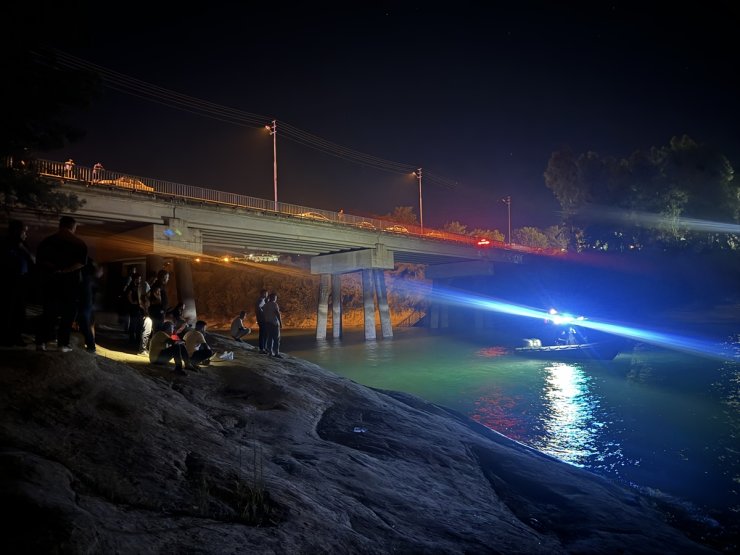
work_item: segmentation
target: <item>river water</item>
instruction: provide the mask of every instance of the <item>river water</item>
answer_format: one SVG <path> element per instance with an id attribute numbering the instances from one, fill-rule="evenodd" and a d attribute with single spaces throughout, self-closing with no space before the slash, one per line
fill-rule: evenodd
<path id="1" fill-rule="evenodd" d="M 283 339 L 284 350 L 367 386 L 411 393 L 431 402 L 456 410 L 514 439 L 567 462 L 678 503 L 701 514 L 727 522 L 740 510 L 740 346 L 729 338 L 716 340 L 722 357 L 699 356 L 642 343 L 618 355 L 613 361 L 590 361 L 570 364 L 531 360 L 514 355 L 509 346 L 485 337 L 461 337 L 419 328 L 394 329 L 394 338 L 365 342 L 360 331 L 348 331 L 341 340 L 317 341 L 311 332 L 288 332 Z"/>

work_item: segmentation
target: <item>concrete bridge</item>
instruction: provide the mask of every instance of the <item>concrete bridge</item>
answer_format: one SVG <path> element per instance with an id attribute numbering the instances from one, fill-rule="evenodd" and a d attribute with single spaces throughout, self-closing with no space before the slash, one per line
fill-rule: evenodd
<path id="1" fill-rule="evenodd" d="M 478 238 L 354 215 L 283 203 L 130 175 L 78 167 L 70 168 L 59 162 L 35 160 L 32 170 L 84 200 L 84 205 L 74 215 L 89 231 L 93 225 L 99 241 L 99 251 L 106 256 L 105 262 L 146 258 L 146 267 L 157 270 L 163 266 L 166 257 L 174 260 L 179 298 L 185 302 L 187 316 L 196 317 L 190 262 L 197 256 L 245 257 L 250 254 L 273 253 L 310 256 L 311 273 L 320 275 L 320 284 L 316 335 L 325 339 L 327 332 L 330 291 L 333 299 L 341 299 L 341 274 L 362 272 L 366 339 L 374 339 L 376 298 L 383 338 L 393 336 L 383 272 L 400 262 L 427 265 L 427 278 L 437 281 L 461 276 L 492 275 L 494 263 L 522 263 L 527 255 L 538 253 L 532 249 L 500 243 L 478 245 Z M 331 305 L 333 337 L 341 337 L 342 308 L 340 301 Z M 433 327 L 444 326 L 446 306 L 432 304 L 429 322 Z M 55 218 L 48 214 L 49 223 L 55 225 Z"/>

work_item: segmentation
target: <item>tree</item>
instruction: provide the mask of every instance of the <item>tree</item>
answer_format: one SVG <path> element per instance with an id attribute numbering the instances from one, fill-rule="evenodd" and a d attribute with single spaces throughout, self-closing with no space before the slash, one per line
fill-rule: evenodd
<path id="1" fill-rule="evenodd" d="M 547 236 L 538 229 L 534 227 L 523 227 L 514 231 L 514 242 L 523 245 L 536 248 L 547 248 L 549 245 Z"/>
<path id="2" fill-rule="evenodd" d="M 7 212 L 14 206 L 59 212 L 66 209 L 74 211 L 82 204 L 76 195 L 56 190 L 56 186 L 37 177 L 33 171 L 33 161 L 38 153 L 61 148 L 82 136 L 82 132 L 70 122 L 73 110 L 87 107 L 99 82 L 97 77 L 90 72 L 68 69 L 61 66 L 50 51 L 17 47 L 4 55 L 1 70 L 6 77 L 12 78 L 12 86 L 5 88 L 6 98 L 0 111 L 0 157 L 9 161 L 0 170 L 0 196 Z"/>
<path id="3" fill-rule="evenodd" d="M 412 206 L 398 206 L 390 213 L 381 217 L 385 219 L 403 224 L 410 224 L 415 225 L 417 222 L 417 218 Z"/>
<path id="4" fill-rule="evenodd" d="M 635 151 L 627 158 L 617 159 L 588 152 L 577 156 L 568 150 L 553 152 L 544 175 L 546 186 L 552 190 L 562 207 L 565 224 L 572 242 L 581 232 L 587 247 L 607 250 L 623 250 L 639 245 L 656 244 L 663 248 L 697 244 L 727 247 L 733 243 L 728 233 L 721 234 L 692 231 L 685 222 L 689 218 L 728 223 L 737 222 L 740 215 L 740 189 L 730 162 L 724 155 L 685 136 L 672 138 L 667 146 L 654 147 L 646 151 Z"/>
<path id="5" fill-rule="evenodd" d="M 470 232 L 471 236 L 482 238 L 486 238 L 494 242 L 498 242 L 502 243 L 505 242 L 505 237 L 503 233 L 498 230 L 493 230 L 477 228 Z"/>
<path id="6" fill-rule="evenodd" d="M 447 232 L 462 235 L 466 235 L 467 226 L 457 221 L 452 221 L 444 224 L 443 231 Z"/>
<path id="7" fill-rule="evenodd" d="M 543 230 L 543 233 L 547 239 L 548 247 L 563 250 L 567 249 L 569 242 L 567 230 L 564 226 L 553 225 L 548 227 Z"/>

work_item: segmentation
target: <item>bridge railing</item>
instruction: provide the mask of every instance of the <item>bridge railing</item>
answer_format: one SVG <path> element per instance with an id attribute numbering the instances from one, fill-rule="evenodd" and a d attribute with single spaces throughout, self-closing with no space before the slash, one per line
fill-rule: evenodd
<path id="1" fill-rule="evenodd" d="M 105 187 L 131 191 L 156 197 L 165 196 L 195 202 L 240 208 L 279 215 L 284 215 L 314 222 L 321 222 L 351 226 L 363 230 L 414 236 L 427 239 L 476 245 L 478 238 L 459 234 L 381 219 L 325 210 L 293 204 L 278 202 L 276 207 L 274 201 L 202 187 L 188 185 L 117 172 L 93 167 L 87 167 L 61 162 L 39 159 L 34 159 L 30 161 L 6 159 L 5 165 L 35 172 L 44 177 L 57 178 L 64 182 L 79 183 L 91 187 Z M 488 247 L 511 250 L 542 253 L 546 250 L 495 241 L 491 241 Z"/>

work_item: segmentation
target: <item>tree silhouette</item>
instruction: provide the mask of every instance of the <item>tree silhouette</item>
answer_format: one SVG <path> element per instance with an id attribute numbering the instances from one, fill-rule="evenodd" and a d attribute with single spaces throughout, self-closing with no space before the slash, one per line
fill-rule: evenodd
<path id="1" fill-rule="evenodd" d="M 63 68 L 57 62 L 52 51 L 38 47 L 32 48 L 17 46 L 4 53 L 2 60 L 2 74 L 12 82 L 12 86 L 5 88 L 6 98 L 0 110 L 0 156 L 7 161 L 0 170 L 0 195 L 7 212 L 14 206 L 59 212 L 66 209 L 75 210 L 81 203 L 76 195 L 57 191 L 55 185 L 37 177 L 33 170 L 34 160 L 38 153 L 61 148 L 82 136 L 83 132 L 72 123 L 73 112 L 88 106 L 99 83 L 97 76 L 89 72 Z"/>
<path id="2" fill-rule="evenodd" d="M 737 239 L 730 233 L 711 233 L 692 231 L 686 223 L 686 217 L 724 223 L 737 222 L 740 215 L 740 189 L 730 162 L 723 154 L 684 135 L 672 138 L 668 145 L 634 152 L 627 158 L 602 157 L 593 151 L 577 155 L 566 149 L 552 154 L 544 175 L 546 186 L 551 189 L 561 206 L 565 225 L 572 240 L 582 232 L 586 246 L 609 250 L 623 250 L 639 245 L 656 245 L 666 248 L 692 244 L 731 247 Z"/>

